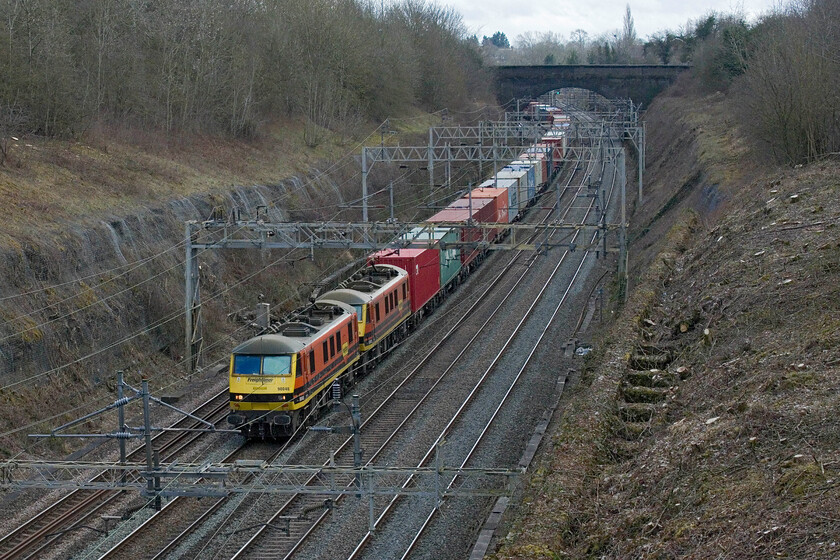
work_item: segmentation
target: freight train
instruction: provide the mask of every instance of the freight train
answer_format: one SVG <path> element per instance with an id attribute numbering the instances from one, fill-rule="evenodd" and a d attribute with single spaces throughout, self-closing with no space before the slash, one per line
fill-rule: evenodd
<path id="1" fill-rule="evenodd" d="M 450 294 L 481 261 L 486 253 L 480 241 L 491 242 L 505 232 L 465 227 L 439 227 L 435 224 L 470 223 L 512 223 L 520 218 L 558 171 L 566 151 L 566 136 L 561 112 L 554 107 L 532 104 L 529 109 L 536 119 L 547 121 L 550 126 L 541 140 L 465 196 L 453 202 L 396 242 L 400 248 L 382 250 L 369 255 L 367 265 L 310 304 L 293 312 L 261 334 L 237 346 L 230 357 L 230 412 L 227 421 L 249 438 L 287 438 L 329 403 L 328 394 L 337 380 L 345 389 L 352 386 L 358 377 L 368 372 Z"/>

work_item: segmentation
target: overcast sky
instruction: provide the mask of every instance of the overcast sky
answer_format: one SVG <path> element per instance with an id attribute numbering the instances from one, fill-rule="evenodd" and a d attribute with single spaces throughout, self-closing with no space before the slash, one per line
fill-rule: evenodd
<path id="1" fill-rule="evenodd" d="M 564 39 L 569 39 L 571 32 L 577 29 L 584 29 L 591 38 L 603 34 L 611 34 L 622 28 L 627 0 L 437 0 L 438 4 L 451 6 L 461 13 L 468 28 L 480 38 L 484 35 L 490 36 L 496 31 L 503 31 L 513 45 L 518 35 L 528 31 L 560 33 Z M 724 13 L 743 12 L 751 22 L 758 15 L 768 11 L 779 2 L 772 0 L 709 0 L 702 2 L 687 0 L 630 0 L 630 6 L 638 38 L 645 38 L 660 30 L 676 30 L 690 19 L 695 20 L 713 10 Z"/>

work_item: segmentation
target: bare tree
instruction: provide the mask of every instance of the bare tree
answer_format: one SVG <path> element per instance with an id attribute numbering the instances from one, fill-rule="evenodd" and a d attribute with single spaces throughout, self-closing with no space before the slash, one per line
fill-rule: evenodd
<path id="1" fill-rule="evenodd" d="M 30 118 L 29 124 L 36 134 L 72 134 L 86 129 L 94 119 L 123 120 L 138 126 L 176 130 L 222 131 L 241 136 L 251 136 L 259 122 L 280 114 L 307 119 L 307 141 L 317 142 L 319 130 L 349 128 L 366 116 L 388 116 L 418 102 L 430 108 L 463 105 L 480 89 L 489 96 L 476 45 L 467 40 L 463 23 L 456 11 L 420 0 L 405 0 L 388 6 L 363 0 L 125 0 L 0 0 L 3 31 L 0 41 L 0 106 L 20 106 Z"/>
<path id="2" fill-rule="evenodd" d="M 561 35 L 549 31 L 544 33 L 528 32 L 518 35 L 515 43 L 517 47 L 516 52 L 512 58 L 519 64 L 555 64 L 568 59 L 569 51 Z"/>
<path id="3" fill-rule="evenodd" d="M 626 63 L 640 58 L 640 52 L 635 29 L 634 20 L 631 11 L 630 5 L 626 3 L 626 8 L 623 20 L 623 25 L 622 34 L 618 41 L 617 49 L 620 61 Z"/>
<path id="4" fill-rule="evenodd" d="M 572 40 L 576 42 L 581 53 L 585 48 L 588 37 L 588 33 L 582 29 L 576 29 L 571 35 Z"/>
<path id="5" fill-rule="evenodd" d="M 815 1 L 786 14 L 777 14 L 764 19 L 756 31 L 758 37 L 749 57 L 744 60 L 746 70 L 740 82 L 743 94 L 742 99 L 748 110 L 747 124 L 757 138 L 766 143 L 779 160 L 792 164 L 814 161 L 823 154 L 840 150 L 840 97 L 836 94 L 840 83 L 840 64 L 835 56 L 830 56 L 824 47 L 826 43 L 838 44 L 838 21 L 827 14 L 823 7 L 830 3 Z"/>
<path id="6" fill-rule="evenodd" d="M 622 42 L 627 46 L 634 44 L 636 40 L 636 34 L 633 17 L 631 13 L 631 9 L 629 3 L 627 3 L 623 23 L 623 27 Z"/>
<path id="7" fill-rule="evenodd" d="M 0 114 L 0 166 L 4 166 L 10 155 L 11 142 L 16 141 L 15 135 L 23 132 L 27 119 L 22 109 L 15 105 L 9 105 L 2 107 Z"/>

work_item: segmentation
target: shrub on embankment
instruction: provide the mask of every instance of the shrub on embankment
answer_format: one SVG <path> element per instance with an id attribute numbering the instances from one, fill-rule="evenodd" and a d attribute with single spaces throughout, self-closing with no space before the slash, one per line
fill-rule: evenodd
<path id="1" fill-rule="evenodd" d="M 764 148 L 767 154 L 780 163 L 794 165 L 813 161 L 840 150 L 840 58 L 840 4 L 832 0 L 799 0 L 764 16 L 755 25 L 749 26 L 741 17 L 711 15 L 701 20 L 685 37 L 693 46 L 692 58 L 702 89 L 711 92 L 719 90 L 731 93 L 739 109 L 737 117 L 753 143 Z"/>

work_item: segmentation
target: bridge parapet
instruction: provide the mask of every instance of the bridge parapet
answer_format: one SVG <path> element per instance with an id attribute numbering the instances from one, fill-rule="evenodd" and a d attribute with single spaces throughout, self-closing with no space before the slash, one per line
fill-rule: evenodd
<path id="1" fill-rule="evenodd" d="M 629 98 L 638 104 L 648 105 L 656 95 L 675 81 L 678 75 L 689 69 L 688 65 L 522 65 L 520 66 L 497 66 L 495 71 L 497 100 L 502 104 L 506 104 L 515 99 L 524 98 L 535 98 L 551 90 L 572 87 L 590 90 L 610 98 Z"/>

